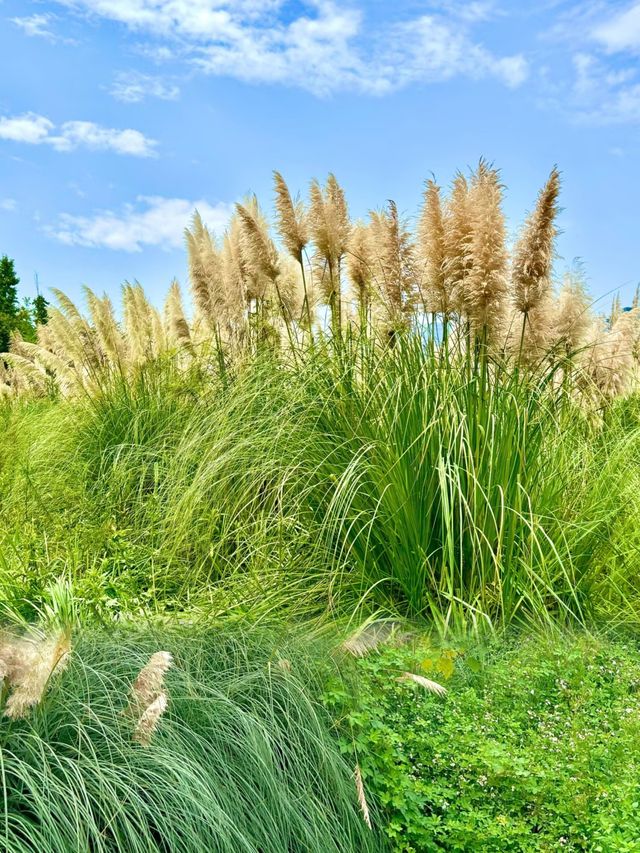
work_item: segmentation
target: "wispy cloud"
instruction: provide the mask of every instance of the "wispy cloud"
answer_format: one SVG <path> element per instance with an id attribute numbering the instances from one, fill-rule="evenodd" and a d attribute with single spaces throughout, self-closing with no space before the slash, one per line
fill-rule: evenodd
<path id="1" fill-rule="evenodd" d="M 58 35 L 51 27 L 51 23 L 56 19 L 54 15 L 47 13 L 36 13 L 32 15 L 20 17 L 14 17 L 10 19 L 12 23 L 21 29 L 26 36 L 42 38 L 52 43 L 61 42 L 65 44 L 76 44 L 75 40 Z"/>
<path id="2" fill-rule="evenodd" d="M 136 71 L 118 72 L 109 92 L 118 100 L 127 103 L 138 103 L 149 97 L 164 100 L 176 100 L 179 96 L 180 90 L 177 85 L 169 83 L 160 77 L 141 73 Z"/>
<path id="3" fill-rule="evenodd" d="M 586 0 L 571 5 L 561 13 L 546 34 L 548 41 L 562 43 L 571 60 L 571 71 L 556 79 L 551 103 L 578 121 L 594 125 L 629 124 L 640 123 L 640 69 L 637 55 L 640 50 L 640 2 L 612 4 L 606 0 Z"/>
<path id="4" fill-rule="evenodd" d="M 496 55 L 474 37 L 473 26 L 494 13 L 493 2 L 445 2 L 430 4 L 437 9 L 436 13 L 408 19 L 369 23 L 361 7 L 329 0 L 307 0 L 299 3 L 283 0 L 109 0 L 57 0 L 67 7 L 120 23 L 149 40 L 143 49 L 157 57 L 179 42 L 179 54 L 207 74 L 232 77 L 248 82 L 293 85 L 322 96 L 342 89 L 381 95 L 415 82 L 432 82 L 460 75 L 475 78 L 491 76 L 509 86 L 518 86 L 527 76 L 527 62 L 521 54 Z"/>
<path id="5" fill-rule="evenodd" d="M 11 212 L 17 209 L 17 203 L 15 199 L 11 198 L 2 198 L 0 201 L 0 209 L 7 212 Z"/>
<path id="6" fill-rule="evenodd" d="M 21 115 L 0 117 L 0 139 L 34 145 L 46 144 L 59 151 L 71 151 L 81 148 L 96 150 L 111 151 L 123 155 L 143 157 L 155 156 L 156 141 L 148 138 L 139 131 L 132 129 L 118 129 L 108 128 L 89 121 L 68 121 L 57 127 L 49 118 L 33 113 L 26 113 Z"/>
<path id="7" fill-rule="evenodd" d="M 134 204 L 127 204 L 119 212 L 100 210 L 89 216 L 77 216 L 65 213 L 60 216 L 58 223 L 45 229 L 50 236 L 65 244 L 95 248 L 103 248 L 128 252 L 139 252 L 146 246 L 157 247 L 167 250 L 181 247 L 184 239 L 184 230 L 196 208 L 206 223 L 214 232 L 222 232 L 232 212 L 232 206 L 225 203 L 211 204 L 204 200 L 192 201 L 186 199 L 155 196 L 138 196 Z"/>
<path id="8" fill-rule="evenodd" d="M 613 69 L 596 56 L 584 53 L 577 53 L 573 58 L 575 77 L 572 93 L 572 102 L 578 118 L 592 124 L 607 124 L 636 123 L 640 122 L 640 84 L 636 68 L 627 68 Z"/>

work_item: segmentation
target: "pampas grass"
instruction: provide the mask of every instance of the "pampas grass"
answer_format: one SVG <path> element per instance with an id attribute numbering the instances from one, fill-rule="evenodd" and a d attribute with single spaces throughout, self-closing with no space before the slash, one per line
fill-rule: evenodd
<path id="1" fill-rule="evenodd" d="M 23 638 L 5 637 L 0 643 L 0 667 L 3 672 L 3 677 L 11 690 L 4 707 L 4 716 L 14 719 L 26 717 L 30 710 L 41 702 L 51 678 L 63 671 L 67 663 L 71 648 L 69 632 L 64 630 L 51 637 L 27 637 Z"/>
<path id="2" fill-rule="evenodd" d="M 598 346 L 601 353 L 581 356 L 581 364 L 606 363 L 594 380 L 608 400 L 634 389 L 639 346 L 633 345 L 633 365 L 626 364 L 625 346 L 616 343 L 620 330 L 606 340 L 606 354 L 598 335 L 586 334 L 593 320 L 588 294 L 572 274 L 555 295 L 553 275 L 560 175 L 554 167 L 510 254 L 507 250 L 502 198 L 504 189 L 498 171 L 482 159 L 469 178 L 457 173 L 446 197 L 434 180 L 427 181 L 415 237 L 392 200 L 384 210 L 371 212 L 369 223 L 351 223 L 344 191 L 331 173 L 323 187 L 317 180 L 311 181 L 309 209 L 300 199 L 294 200 L 281 173 L 274 172 L 276 224 L 282 250 L 273 241 L 268 222 L 254 196 L 238 205 L 220 242 L 210 233 L 197 211 L 185 233 L 194 316 L 184 308 L 178 282 L 171 284 L 162 315 L 152 306 L 140 284 L 125 284 L 122 294 L 122 321 L 109 299 L 85 289 L 89 319 L 61 292 L 55 291 L 59 306 L 50 309 L 48 325 L 38 330 L 38 344 L 25 344 L 15 335 L 0 386 L 4 398 L 26 392 L 42 396 L 58 389 L 63 396 L 102 392 L 114 373 L 128 376 L 160 358 L 175 358 L 183 370 L 203 356 L 214 352 L 221 374 L 249 353 L 278 351 L 285 359 L 289 350 L 312 349 L 328 333 L 335 343 L 355 332 L 389 344 L 420 327 L 428 316 L 435 318 L 429 336 L 434 346 L 440 346 L 440 337 L 460 355 L 508 356 L 530 370 L 556 368 L 555 361 L 575 355 L 581 348 Z M 617 297 L 607 322 L 612 332 L 622 312 Z M 307 251 L 312 255 L 311 268 L 306 263 Z"/>
<path id="3" fill-rule="evenodd" d="M 86 630 L 79 637 L 72 662 L 61 677 L 53 679 L 45 710 L 26 721 L 0 719 L 4 797 L 0 801 L 0 844 L 8 851 L 45 850 L 49 853 L 88 850 L 110 853 L 163 849 L 184 853 L 295 850 L 303 851 L 381 853 L 387 846 L 362 820 L 351 766 L 340 754 L 338 741 L 331 732 L 331 720 L 318 701 L 326 676 L 323 643 L 236 624 L 205 627 L 118 630 L 109 634 Z M 123 719 L 119 709 L 135 671 L 158 642 L 157 632 L 176 655 L 170 700 L 162 690 L 133 729 Z M 278 648 L 296 664 L 289 671 L 267 666 Z"/>

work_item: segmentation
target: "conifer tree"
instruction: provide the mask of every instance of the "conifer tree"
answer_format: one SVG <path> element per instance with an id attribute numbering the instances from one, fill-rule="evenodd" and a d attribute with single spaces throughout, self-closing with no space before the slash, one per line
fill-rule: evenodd
<path id="1" fill-rule="evenodd" d="M 19 310 L 17 287 L 19 283 L 19 279 L 15 272 L 14 261 L 4 254 L 0 260 L 0 352 L 7 352 L 9 345 L 11 331 L 15 328 Z"/>

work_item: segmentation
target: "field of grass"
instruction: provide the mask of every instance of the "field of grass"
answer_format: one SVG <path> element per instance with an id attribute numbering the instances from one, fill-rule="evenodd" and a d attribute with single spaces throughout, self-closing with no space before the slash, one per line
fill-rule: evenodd
<path id="1" fill-rule="evenodd" d="M 62 293 L 35 345 L 16 338 L 0 364 L 0 596 L 6 630 L 1 635 L 0 834 L 8 851 L 219 851 L 638 850 L 640 815 L 637 777 L 640 508 L 640 406 L 636 385 L 640 332 L 636 309 L 599 319 L 575 277 L 554 288 L 552 270 L 558 176 L 554 170 L 511 253 L 507 252 L 498 174 L 483 162 L 468 181 L 459 175 L 446 201 L 429 181 L 417 236 L 413 237 L 392 206 L 352 225 L 339 184 L 313 185 L 309 215 L 276 176 L 279 253 L 254 199 L 241 206 L 218 245 L 197 216 L 187 235 L 194 314 L 187 320 L 178 285 L 172 285 L 163 315 L 150 304 L 139 286 L 124 286 L 122 315 L 88 290 L 86 318 Z"/>

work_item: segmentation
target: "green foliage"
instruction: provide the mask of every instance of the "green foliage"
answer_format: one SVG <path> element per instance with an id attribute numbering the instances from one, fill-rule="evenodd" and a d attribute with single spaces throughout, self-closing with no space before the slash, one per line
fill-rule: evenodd
<path id="1" fill-rule="evenodd" d="M 48 318 L 48 307 L 49 303 L 42 294 L 38 293 L 33 301 L 33 318 L 36 325 L 46 325 Z"/>
<path id="2" fill-rule="evenodd" d="M 315 698 L 325 677 L 322 644 L 254 630 L 247 631 L 237 624 L 204 628 L 130 630 L 80 636 L 66 672 L 53 676 L 43 703 L 25 720 L 0 720 L 4 798 L 0 803 L 0 837 L 3 849 L 21 853 L 38 849 L 53 853 L 90 850 L 102 853 L 148 851 L 280 853 L 285 850 L 352 853 L 382 850 L 386 847 L 365 825 L 358 810 L 352 769 L 340 755 L 326 714 Z M 166 678 L 169 704 L 149 747 L 132 743 L 133 722 L 124 713 L 131 684 L 151 653 L 161 649 L 172 651 L 176 662 Z"/>
<path id="3" fill-rule="evenodd" d="M 294 364 L 282 363 L 269 353 L 219 377 L 217 363 L 202 359 L 183 370 L 170 360 L 152 362 L 129 378 L 117 373 L 92 398 L 22 402 L 4 410 L 5 425 L 0 442 L 0 590 L 18 606 L 21 598 L 27 611 L 55 577 L 68 575 L 86 611 L 103 619 L 118 613 L 172 611 L 190 607 L 263 611 L 285 609 L 310 615 L 377 611 L 436 621 L 440 628 L 481 631 L 514 621 L 556 622 L 637 621 L 635 568 L 640 545 L 638 469 L 640 458 L 640 419 L 633 401 L 615 403 L 598 424 L 586 418 L 551 373 L 530 377 L 504 365 L 476 366 L 445 358 L 414 336 L 381 350 L 366 339 L 346 339 L 342 348 L 320 343 Z"/>
<path id="4" fill-rule="evenodd" d="M 18 298 L 17 287 L 20 281 L 15 272 L 14 263 L 6 254 L 0 258 L 0 352 L 6 352 L 8 349 L 11 331 L 15 328 L 15 324 L 18 313 Z"/>
<path id="5" fill-rule="evenodd" d="M 353 694 L 335 680 L 324 700 L 339 719 L 344 752 L 360 762 L 366 791 L 380 805 L 382 825 L 397 851 L 558 851 L 635 851 L 640 837 L 640 762 L 637 746 L 640 729 L 640 667 L 637 647 L 557 634 L 482 650 L 464 643 L 444 648 L 424 640 L 401 647 L 393 644 L 357 663 Z M 412 682 L 396 680 L 405 670 L 440 681 L 449 691 L 441 698 Z"/>
<path id="6" fill-rule="evenodd" d="M 43 296 L 39 295 L 33 300 L 27 297 L 22 304 L 19 303 L 18 288 L 20 280 L 15 271 L 14 261 L 4 254 L 0 260 L 0 352 L 8 351 L 12 332 L 17 331 L 23 339 L 29 342 L 36 342 L 36 324 L 46 324 L 48 302 Z"/>

